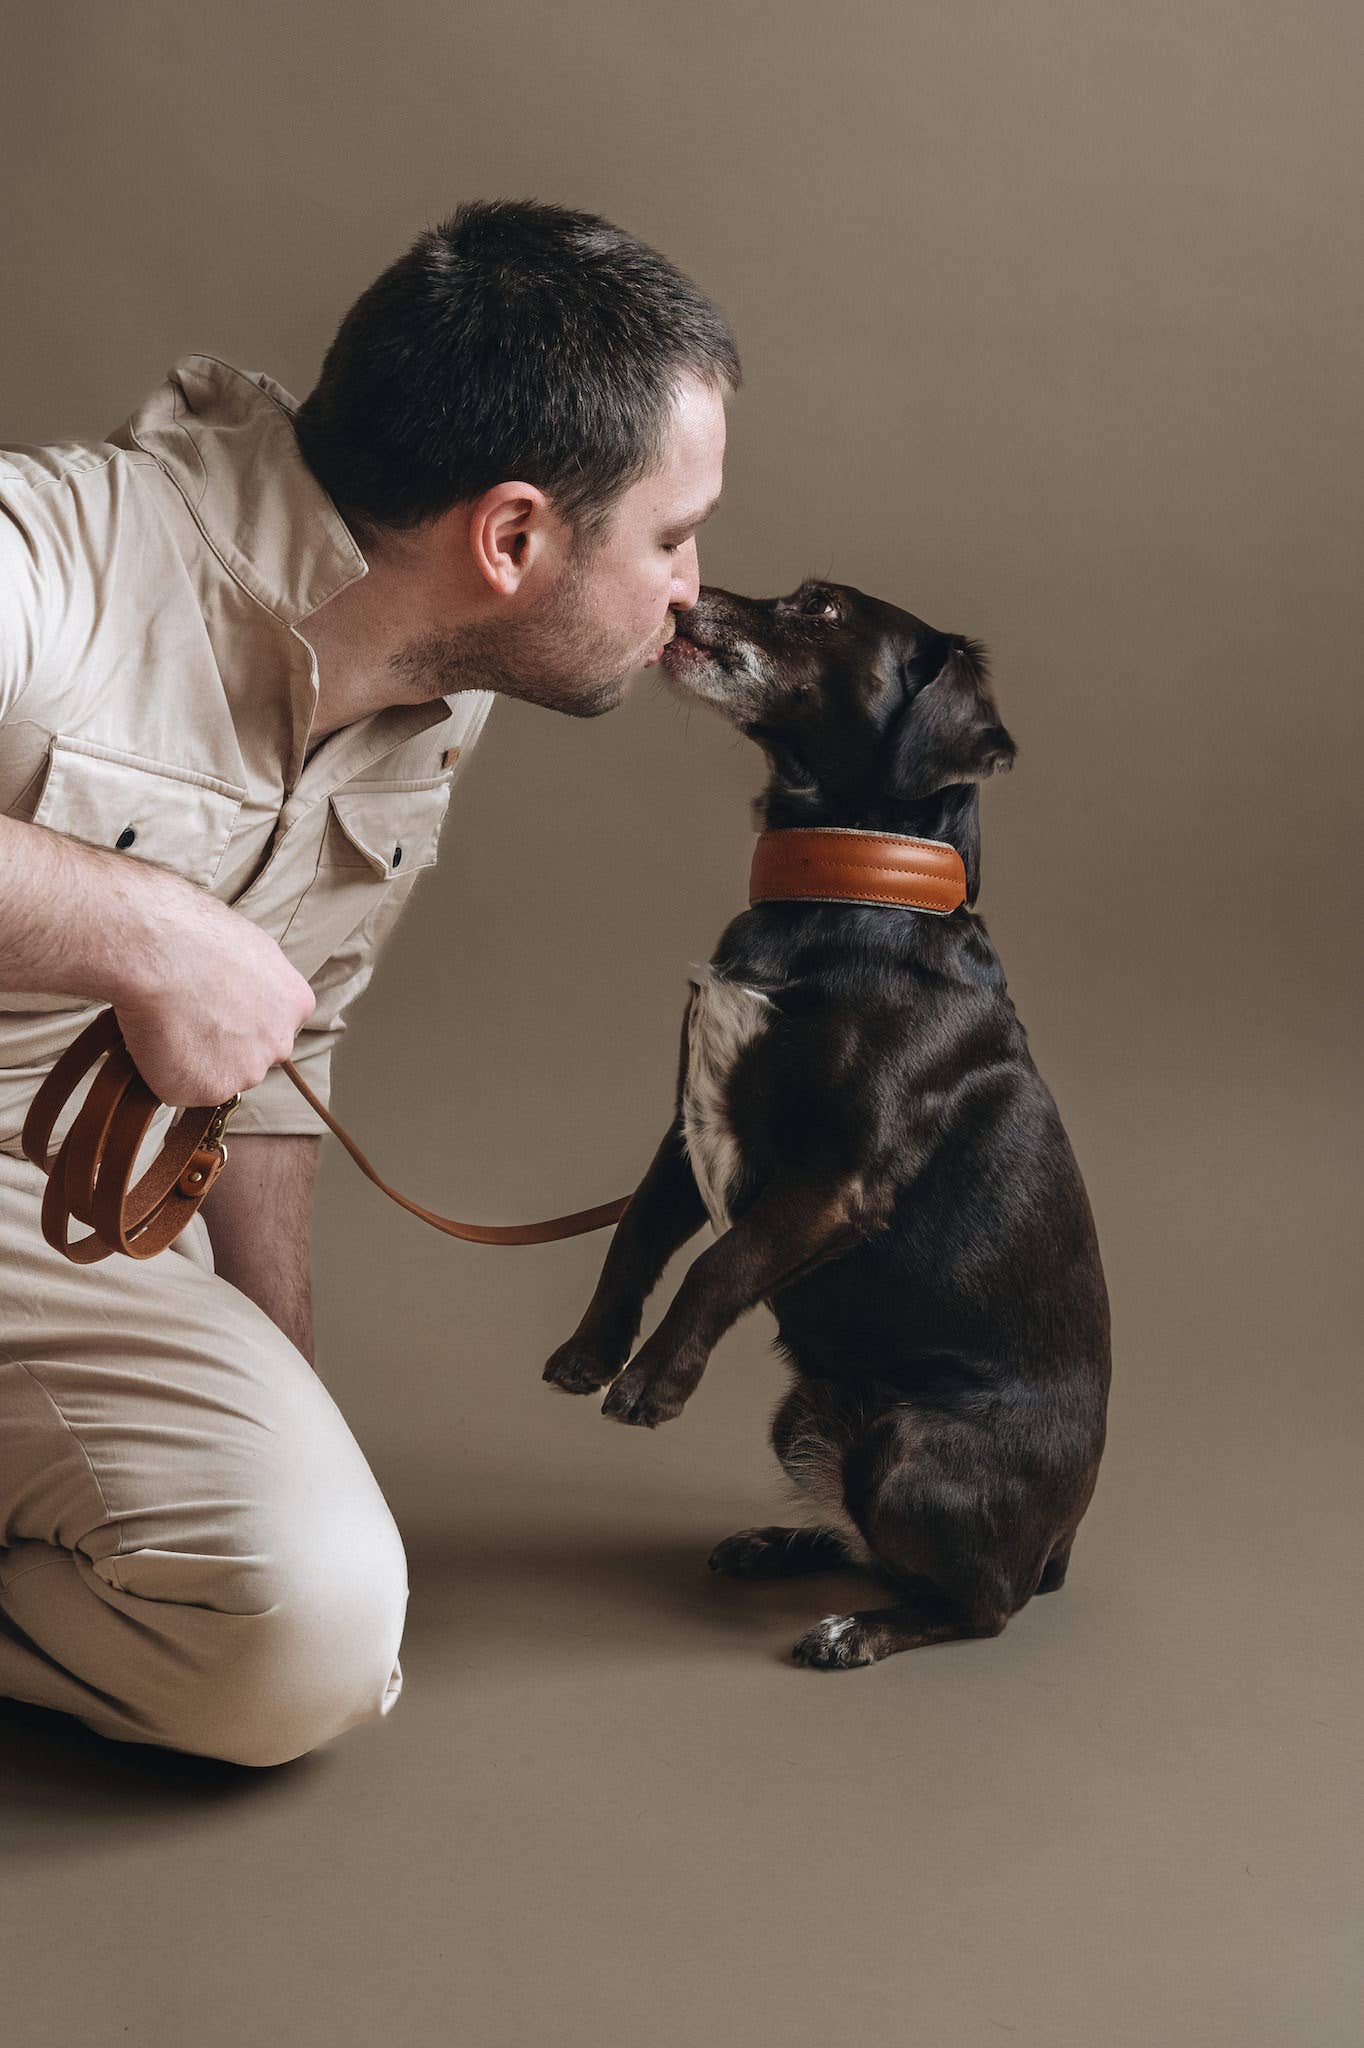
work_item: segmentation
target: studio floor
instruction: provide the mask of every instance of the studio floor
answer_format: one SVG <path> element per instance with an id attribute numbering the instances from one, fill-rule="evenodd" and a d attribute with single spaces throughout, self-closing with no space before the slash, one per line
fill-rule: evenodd
<path id="1" fill-rule="evenodd" d="M 1252 1181 L 1225 1183 L 1218 1232 L 1191 1236 L 1207 1190 L 1188 1161 L 1154 1214 L 1144 1195 L 1163 1134 L 1124 1183 L 1098 1169 L 1119 1340 L 1108 1455 L 1063 1591 L 1030 1604 L 996 1641 L 938 1646 L 853 1673 L 811 1673 L 790 1663 L 789 1644 L 812 1619 L 866 1597 L 855 1578 L 750 1586 L 719 1582 L 704 1563 L 718 1537 L 783 1510 L 762 1427 L 781 1380 L 762 1311 L 730 1333 L 683 1421 L 652 1434 L 620 1428 L 538 1384 L 538 1360 L 483 1364 L 443 1441 L 415 1428 L 396 1381 L 356 1422 L 408 1541 L 412 1593 L 397 1711 L 290 1765 L 264 1772 L 112 1744 L 34 1708 L 0 1706 L 6 2040 L 24 2048 L 235 2048 L 248 2041 L 413 2048 L 811 2048 L 822 2042 L 1028 2048 L 1344 2048 L 1358 2040 L 1360 1871 L 1357 1376 L 1309 1304 L 1331 1247 L 1291 1205 L 1268 1214 Z M 1272 1134 L 1248 1124 L 1226 1142 L 1253 1150 Z"/>

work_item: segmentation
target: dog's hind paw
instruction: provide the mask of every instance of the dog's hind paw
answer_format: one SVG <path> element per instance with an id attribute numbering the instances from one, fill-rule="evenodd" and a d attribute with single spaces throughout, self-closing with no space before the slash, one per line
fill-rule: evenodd
<path id="1" fill-rule="evenodd" d="M 876 1653 L 868 1641 L 867 1632 L 856 1615 L 829 1615 L 804 1633 L 793 1646 L 792 1655 L 796 1661 L 812 1669 L 847 1669 L 873 1663 Z"/>
<path id="2" fill-rule="evenodd" d="M 709 1554 L 708 1565 L 710 1570 L 729 1577 L 744 1579 L 770 1579 L 786 1576 L 782 1561 L 783 1539 L 798 1532 L 776 1528 L 745 1530 L 721 1541 Z"/>
<path id="3" fill-rule="evenodd" d="M 766 1527 L 743 1531 L 720 1542 L 708 1557 L 709 1569 L 723 1575 L 748 1580 L 771 1580 L 840 1569 L 850 1563 L 849 1543 L 837 1532 L 830 1529 Z"/>

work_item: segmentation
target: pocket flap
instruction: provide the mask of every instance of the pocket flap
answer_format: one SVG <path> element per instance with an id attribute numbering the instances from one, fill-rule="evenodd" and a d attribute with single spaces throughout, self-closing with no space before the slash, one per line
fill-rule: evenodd
<path id="1" fill-rule="evenodd" d="M 172 764 L 157 763 L 81 738 L 54 734 L 51 742 L 47 775 L 32 822 L 82 841 L 164 866 L 204 887 L 218 872 L 246 789 Z"/>
<path id="2" fill-rule="evenodd" d="M 345 836 L 379 874 L 389 878 L 435 864 L 439 837 L 450 799 L 450 781 L 444 780 L 437 784 L 415 789 L 353 788 L 331 793 L 331 808 Z"/>

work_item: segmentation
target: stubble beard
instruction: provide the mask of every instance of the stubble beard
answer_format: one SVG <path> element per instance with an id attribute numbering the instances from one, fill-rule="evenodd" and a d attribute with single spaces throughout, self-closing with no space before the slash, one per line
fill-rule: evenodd
<path id="1" fill-rule="evenodd" d="M 588 610 L 586 557 L 571 556 L 556 586 L 535 611 L 521 619 L 477 622 L 443 633 L 415 637 L 390 657 L 389 665 L 413 701 L 426 701 L 463 691 L 490 690 L 577 717 L 595 717 L 616 707 L 639 658 L 623 663 L 620 654 L 605 643 Z"/>

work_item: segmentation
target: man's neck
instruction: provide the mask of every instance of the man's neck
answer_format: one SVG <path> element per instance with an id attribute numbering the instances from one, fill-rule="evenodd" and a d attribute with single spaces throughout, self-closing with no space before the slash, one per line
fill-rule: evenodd
<path id="1" fill-rule="evenodd" d="M 369 558 L 367 572 L 303 621 L 298 629 L 316 657 L 318 693 L 309 741 L 309 755 L 332 733 L 389 707 L 409 701 L 391 658 L 421 625 L 421 578 L 407 552 L 379 553 Z"/>

